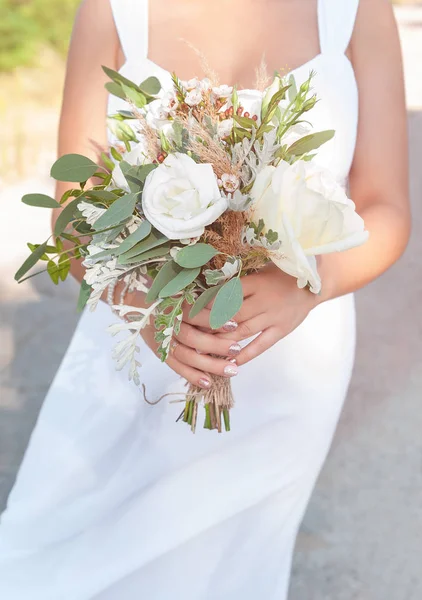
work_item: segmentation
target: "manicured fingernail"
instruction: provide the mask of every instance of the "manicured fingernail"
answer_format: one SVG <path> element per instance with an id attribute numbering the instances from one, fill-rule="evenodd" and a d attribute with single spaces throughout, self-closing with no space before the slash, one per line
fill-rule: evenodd
<path id="1" fill-rule="evenodd" d="M 238 326 L 238 324 L 237 322 L 233 320 L 228 320 L 230 321 L 226 322 L 222 328 L 224 331 L 228 332 L 232 332 L 236 330 Z"/>
<path id="2" fill-rule="evenodd" d="M 227 376 L 232 377 L 237 375 L 238 374 L 238 370 L 236 366 L 234 365 L 229 365 L 224 368 L 224 374 Z"/>
<path id="3" fill-rule="evenodd" d="M 229 359 L 229 362 L 233 364 L 237 364 L 237 359 L 235 358 L 231 359 Z"/>
<path id="4" fill-rule="evenodd" d="M 200 387 L 206 388 L 207 389 L 211 387 L 211 383 L 208 379 L 204 378 L 200 378 L 198 382 Z"/>
<path id="5" fill-rule="evenodd" d="M 202 354 L 202 352 L 200 350 L 196 349 L 197 354 Z"/>
<path id="6" fill-rule="evenodd" d="M 229 348 L 228 355 L 230 356 L 234 356 L 238 355 L 241 351 L 242 348 L 241 347 L 238 343 L 233 343 Z"/>

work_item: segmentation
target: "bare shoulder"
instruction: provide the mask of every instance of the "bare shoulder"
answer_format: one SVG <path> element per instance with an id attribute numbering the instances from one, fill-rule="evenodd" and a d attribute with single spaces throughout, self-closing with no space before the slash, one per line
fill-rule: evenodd
<path id="1" fill-rule="evenodd" d="M 109 0 L 82 0 L 77 13 L 73 33 L 73 38 L 77 37 L 79 42 L 85 46 L 89 46 L 92 50 L 96 47 L 103 47 L 106 45 L 113 48 L 114 52 L 118 47 L 118 37 Z"/>

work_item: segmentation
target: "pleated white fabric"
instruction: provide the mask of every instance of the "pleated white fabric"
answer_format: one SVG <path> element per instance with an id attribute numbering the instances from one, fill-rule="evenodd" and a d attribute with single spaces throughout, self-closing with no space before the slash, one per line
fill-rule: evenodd
<path id="1" fill-rule="evenodd" d="M 104 304 L 94 313 L 85 312 L 45 401 L 0 526 L 0 597 L 9 600 L 134 600 L 138 598 L 200 600 L 281 600 L 287 596 L 291 558 L 297 530 L 333 435 L 350 379 L 355 349 L 355 317 L 353 296 L 346 296 L 320 305 L 294 332 L 244 368 L 233 383 L 237 403 L 232 416 L 232 433 L 219 435 L 199 428 L 194 437 L 186 425 L 174 422 L 182 406 L 164 402 L 154 407 L 145 404 L 138 389 L 114 368 L 110 353 L 115 342 L 105 331 L 114 318 Z M 317 160 L 333 169 L 340 180 L 346 180 L 354 152 L 358 115 L 357 88 L 351 64 L 344 55 L 352 30 L 359 0 L 319 0 L 321 54 L 293 72 L 300 84 L 313 68 L 317 73 L 314 84 L 321 101 L 313 113 L 315 129 L 336 128 L 336 136 L 320 153 Z M 139 81 L 153 73 L 169 86 L 170 75 L 147 58 L 147 0 L 111 0 L 116 23 L 127 60 L 121 73 Z M 184 391 L 183 382 L 143 344 L 140 353 L 142 379 L 152 399 L 167 392 Z M 119 100 L 110 99 L 110 111 L 120 107 Z M 143 25 L 144 43 L 138 32 Z"/>

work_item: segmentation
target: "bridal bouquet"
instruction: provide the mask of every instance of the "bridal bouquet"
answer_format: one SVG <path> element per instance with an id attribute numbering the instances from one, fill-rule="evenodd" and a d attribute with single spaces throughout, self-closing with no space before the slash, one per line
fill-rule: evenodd
<path id="1" fill-rule="evenodd" d="M 27 205 L 55 208 L 64 206 L 55 224 L 54 241 L 28 245 L 32 253 L 15 275 L 19 282 L 38 261 L 46 261 L 46 269 L 55 284 L 67 277 L 72 259 L 83 258 L 86 273 L 80 290 L 79 307 L 95 308 L 106 288 L 113 290 L 117 281 L 125 282 L 125 288 L 146 293 L 147 309 L 115 303 L 114 309 L 123 319 L 109 328 L 112 334 L 127 332 L 114 351 L 119 370 L 129 364 L 129 378 L 139 385 L 137 344 L 141 330 L 153 319 L 159 355 L 164 362 L 169 354 L 173 336 L 179 333 L 184 305 L 189 304 L 191 318 L 210 304 L 210 329 L 217 330 L 236 315 L 243 302 L 241 276 L 259 270 L 270 261 L 297 280 L 298 285 L 318 294 L 322 288 L 315 257 L 320 254 L 347 249 L 363 243 L 367 237 L 362 220 L 355 211 L 355 206 L 330 172 L 315 165 L 313 159 L 318 148 L 333 137 L 334 131 L 313 132 L 305 117 L 317 101 L 311 90 L 312 75 L 297 89 L 293 76 L 287 79 L 277 75 L 264 91 L 242 90 L 213 83 L 209 79 L 184 81 L 173 75 L 173 89 L 163 92 L 157 79 L 151 77 L 139 85 L 104 67 L 111 80 L 106 87 L 110 92 L 127 101 L 127 108 L 110 117 L 110 126 L 118 142 L 98 165 L 86 157 L 74 154 L 61 157 L 53 166 L 50 174 L 57 180 L 80 184 L 65 193 L 60 202 L 39 193 L 22 197 Z M 181 417 L 195 431 L 199 405 L 204 404 L 206 429 L 229 430 L 233 398 L 229 379 L 213 376 L 214 385 L 206 390 L 190 385 Z M 98 185 L 86 185 L 96 177 Z"/>

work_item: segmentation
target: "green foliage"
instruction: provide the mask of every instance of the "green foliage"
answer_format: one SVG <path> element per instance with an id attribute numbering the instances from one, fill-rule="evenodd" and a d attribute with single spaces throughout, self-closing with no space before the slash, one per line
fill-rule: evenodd
<path id="1" fill-rule="evenodd" d="M 10 71 L 19 66 L 31 64 L 37 53 L 38 48 L 47 45 L 56 49 L 62 54 L 65 54 L 67 49 L 74 17 L 81 0 L 0 0 L 0 71 Z"/>
<path id="2" fill-rule="evenodd" d="M 210 319 L 210 325 L 212 329 L 219 329 L 228 321 L 234 317 L 241 307 L 243 302 L 243 292 L 240 280 L 236 277 L 224 284 L 218 292 L 211 310 Z"/>

